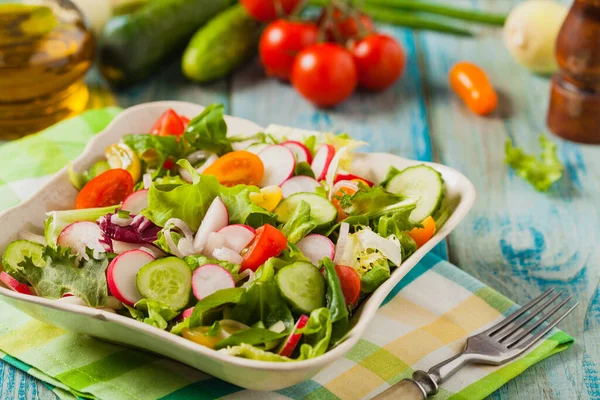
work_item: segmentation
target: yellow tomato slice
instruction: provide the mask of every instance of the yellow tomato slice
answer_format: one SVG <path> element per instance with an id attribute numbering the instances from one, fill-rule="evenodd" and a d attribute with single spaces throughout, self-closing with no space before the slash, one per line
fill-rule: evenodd
<path id="1" fill-rule="evenodd" d="M 275 209 L 282 199 L 282 192 L 280 186 L 267 186 L 269 187 L 262 188 L 260 192 L 256 192 L 250 193 L 249 197 L 252 202 L 257 205 L 264 208 L 270 212 L 271 212 Z"/>
<path id="2" fill-rule="evenodd" d="M 124 169 L 130 173 L 133 179 L 134 183 L 140 179 L 141 175 L 141 162 L 133 150 L 128 146 L 122 143 L 117 143 L 107 147 L 105 151 L 105 156 L 111 169 Z"/>

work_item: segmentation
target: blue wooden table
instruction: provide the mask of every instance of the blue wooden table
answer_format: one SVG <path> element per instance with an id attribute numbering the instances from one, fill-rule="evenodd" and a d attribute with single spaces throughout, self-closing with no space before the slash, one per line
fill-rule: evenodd
<path id="1" fill-rule="evenodd" d="M 582 303 L 560 326 L 577 340 L 572 348 L 534 366 L 492 395 L 491 399 L 600 399 L 600 212 L 600 148 L 569 143 L 554 137 L 566 169 L 564 178 L 547 193 L 538 193 L 503 164 L 505 139 L 510 138 L 528 151 L 538 152 L 538 134 L 546 131 L 545 117 L 548 101 L 549 79 L 531 74 L 512 60 L 503 46 L 501 29 L 484 29 L 473 39 L 381 27 L 400 40 L 408 54 L 408 64 L 402 80 L 393 88 L 381 94 L 359 93 L 337 108 L 325 111 L 316 109 L 299 97 L 289 85 L 265 78 L 258 63 L 250 64 L 225 81 L 206 86 L 192 85 L 181 76 L 178 63 L 173 64 L 151 82 L 117 94 L 119 104 L 124 107 L 148 101 L 179 99 L 204 104 L 219 102 L 225 104 L 229 114 L 250 119 L 264 126 L 275 123 L 310 129 L 344 131 L 371 143 L 371 151 L 385 151 L 420 160 L 434 160 L 456 168 L 472 180 L 478 190 L 478 199 L 472 212 L 448 239 L 448 256 L 453 263 L 517 302 L 523 303 L 549 287 L 556 287 L 573 295 Z M 446 78 L 450 65 L 459 60 L 472 60 L 484 68 L 499 91 L 501 101 L 498 112 L 487 118 L 475 116 L 449 91 Z M 42 384 L 4 364 L 0 364 L 0 399 L 55 399 Z M 450 3 L 507 13 L 518 0 L 454 0 Z"/>

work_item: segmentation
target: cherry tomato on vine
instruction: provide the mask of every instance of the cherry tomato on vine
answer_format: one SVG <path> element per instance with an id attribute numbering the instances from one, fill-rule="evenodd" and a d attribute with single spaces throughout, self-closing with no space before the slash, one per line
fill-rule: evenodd
<path id="1" fill-rule="evenodd" d="M 372 34 L 354 44 L 352 51 L 355 64 L 357 69 L 359 86 L 369 90 L 382 90 L 387 88 L 394 84 L 402 74 L 406 63 L 406 57 L 403 49 L 395 39 L 389 36 L 382 34 Z"/>
<path id="2" fill-rule="evenodd" d="M 351 95 L 357 84 L 357 73 L 352 56 L 347 50 L 337 44 L 329 43 L 323 43 L 308 47 L 299 53 L 294 63 L 292 71 L 292 84 L 306 99 L 320 107 L 331 107 L 341 102 Z"/>
<path id="3" fill-rule="evenodd" d="M 332 14 L 333 26 L 327 29 L 327 36 L 329 40 L 333 41 L 337 40 L 336 36 L 339 35 L 339 39 L 346 40 L 358 37 L 362 34 L 367 34 L 373 32 L 375 29 L 373 21 L 369 16 L 363 13 L 358 14 L 358 18 L 354 15 L 349 15 L 336 8 Z M 319 18 L 319 25 L 325 23 L 326 13 L 324 10 Z"/>
<path id="4" fill-rule="evenodd" d="M 287 80 L 290 78 L 292 67 L 297 54 L 305 48 L 316 43 L 318 35 L 318 28 L 315 24 L 307 22 L 297 22 L 280 19 L 269 24 L 261 35 L 259 46 L 259 51 L 260 57 L 268 75 Z"/>
<path id="5" fill-rule="evenodd" d="M 240 2 L 251 16 L 255 19 L 261 22 L 268 22 L 274 20 L 279 17 L 283 17 L 292 13 L 300 2 L 300 0 L 240 0 Z M 279 5 L 283 15 L 279 15 L 278 10 Z"/>

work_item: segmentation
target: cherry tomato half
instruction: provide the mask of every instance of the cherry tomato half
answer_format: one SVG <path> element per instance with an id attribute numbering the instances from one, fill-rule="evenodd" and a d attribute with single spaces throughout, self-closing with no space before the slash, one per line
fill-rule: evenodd
<path id="1" fill-rule="evenodd" d="M 342 291 L 345 297 L 346 305 L 355 305 L 358 300 L 360 294 L 361 284 L 360 277 L 358 273 L 351 267 L 342 265 L 336 265 L 335 270 L 337 275 L 340 280 Z"/>
<path id="2" fill-rule="evenodd" d="M 81 209 L 102 207 L 106 207 L 119 204 L 127 197 L 133 193 L 134 182 L 130 173 L 123 169 L 111 169 L 97 176 L 87 183 L 79 193 L 76 199 L 75 205 L 75 209 Z"/>
<path id="3" fill-rule="evenodd" d="M 279 17 L 283 17 L 289 15 L 294 11 L 300 0 L 240 0 L 240 2 L 249 14 L 258 21 L 263 22 L 269 22 Z M 279 15 L 280 11 L 283 15 Z"/>
<path id="4" fill-rule="evenodd" d="M 358 80 L 359 86 L 369 90 L 382 90 L 387 88 L 394 84 L 402 74 L 406 63 L 406 59 L 404 51 L 397 41 L 393 38 L 389 36 L 381 34 L 372 34 L 355 43 L 352 49 L 354 60 L 358 73 Z"/>
<path id="5" fill-rule="evenodd" d="M 151 130 L 151 134 L 161 136 L 165 136 L 172 135 L 179 136 L 183 134 L 187 124 L 184 124 L 180 116 L 173 110 L 169 109 L 158 119 L 154 125 Z M 189 119 L 188 121 L 186 117 L 186 119 L 189 124 Z"/>
<path id="6" fill-rule="evenodd" d="M 247 151 L 233 151 L 222 156 L 206 169 L 203 174 L 216 176 L 219 183 L 225 186 L 234 186 L 238 184 L 257 185 L 261 182 L 264 174 L 264 165 L 257 155 Z"/>
<path id="7" fill-rule="evenodd" d="M 256 229 L 256 235 L 247 252 L 244 254 L 241 266 L 241 271 L 248 269 L 255 271 L 270 258 L 278 256 L 283 250 L 287 248 L 287 239 L 284 234 L 274 227 L 268 224 Z"/>
<path id="8" fill-rule="evenodd" d="M 435 233 L 436 227 L 435 220 L 430 216 L 421 222 L 424 228 L 414 228 L 407 234 L 414 240 L 418 247 L 422 247 Z"/>
<path id="9" fill-rule="evenodd" d="M 318 35 L 318 28 L 315 24 L 306 22 L 297 22 L 280 19 L 270 23 L 261 35 L 259 46 L 259 52 L 261 60 L 266 70 L 267 75 L 274 76 L 287 81 L 290 77 L 293 64 L 297 54 L 305 48 L 316 43 Z"/>
<path id="10" fill-rule="evenodd" d="M 357 84 L 357 72 L 352 56 L 341 46 L 331 43 L 323 43 L 308 47 L 299 53 L 294 63 L 292 71 L 292 82 L 294 87 L 309 101 L 320 107 L 331 107 L 341 102 L 351 95 Z"/>

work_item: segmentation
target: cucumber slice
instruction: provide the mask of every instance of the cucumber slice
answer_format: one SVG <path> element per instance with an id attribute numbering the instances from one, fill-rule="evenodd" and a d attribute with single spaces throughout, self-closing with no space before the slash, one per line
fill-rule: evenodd
<path id="1" fill-rule="evenodd" d="M 176 257 L 168 257 L 151 262 L 140 269 L 138 273 L 136 282 L 138 290 L 143 297 L 148 299 L 160 301 L 168 305 L 175 310 L 183 309 L 188 303 L 190 297 L 192 276 L 190 269 L 184 261 Z"/>
<path id="2" fill-rule="evenodd" d="M 337 210 L 329 200 L 315 193 L 297 193 L 284 199 L 274 211 L 277 216 L 278 221 L 283 223 L 287 222 L 295 210 L 303 200 L 311 206 L 311 214 L 316 220 L 320 227 L 329 225 L 335 222 L 337 218 Z"/>
<path id="3" fill-rule="evenodd" d="M 313 310 L 324 306 L 325 302 L 325 280 L 319 269 L 310 263 L 306 262 L 297 262 L 281 269 L 276 276 L 276 281 L 281 294 L 287 301 L 295 312 L 308 314 Z"/>
<path id="4" fill-rule="evenodd" d="M 45 263 L 42 257 L 43 248 L 40 244 L 25 240 L 18 240 L 9 244 L 2 257 L 2 265 L 7 272 L 18 273 L 22 268 L 18 265 L 27 257 L 32 258 L 33 262 L 36 266 L 43 267 Z"/>
<path id="5" fill-rule="evenodd" d="M 440 206 L 443 196 L 443 180 L 441 174 L 434 169 L 424 165 L 420 165 L 404 169 L 389 181 L 386 188 L 388 192 L 408 197 L 419 198 L 416 208 L 411 213 L 410 220 L 414 222 L 420 222 L 435 212 Z"/>

